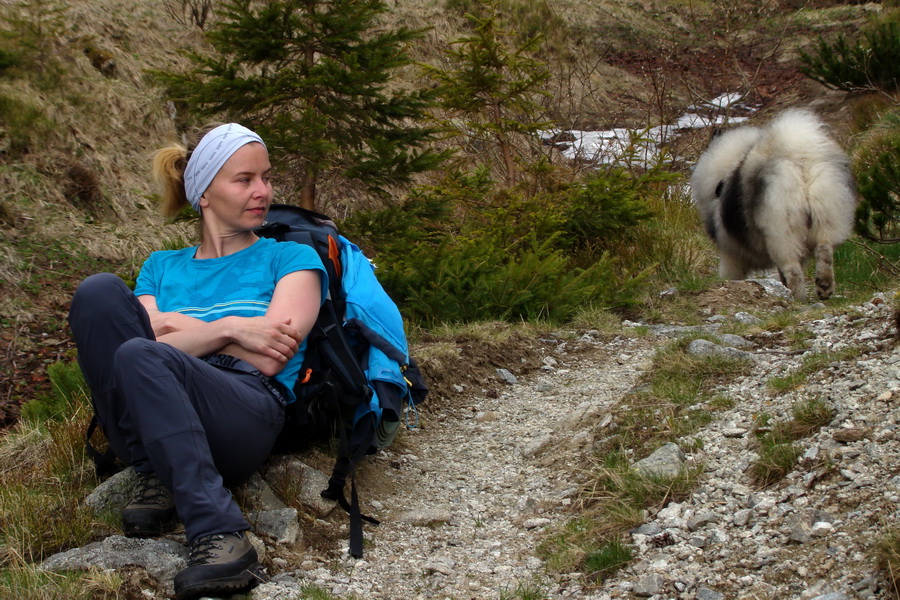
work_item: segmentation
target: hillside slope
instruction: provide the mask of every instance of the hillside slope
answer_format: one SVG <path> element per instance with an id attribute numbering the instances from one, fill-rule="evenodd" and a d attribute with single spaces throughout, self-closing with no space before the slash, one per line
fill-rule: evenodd
<path id="1" fill-rule="evenodd" d="M 25 0 L 2 4 L 0 19 L 24 51 L 20 63 L 0 75 L 0 124 L 3 128 L 0 181 L 0 352 L 6 359 L 0 367 L 0 428 L 14 422 L 21 402 L 47 389 L 45 365 L 72 354 L 64 318 L 74 286 L 87 274 L 100 270 L 113 271 L 128 279 L 151 249 L 192 240 L 191 226 L 163 223 L 156 211 L 148 167 L 151 151 L 178 137 L 183 118 L 146 73 L 148 69 L 183 69 L 188 65 L 180 50 L 205 48 L 202 32 L 183 19 L 174 19 L 169 9 L 182 5 L 175 1 L 75 0 L 67 2 Z M 669 121 L 689 104 L 732 90 L 742 91 L 760 110 L 813 99 L 824 91 L 797 75 L 796 48 L 808 45 L 818 32 L 853 31 L 880 5 L 845 5 L 827 0 L 806 3 L 798 9 L 790 1 L 736 9 L 733 3 L 719 1 L 684 5 L 679 2 L 582 2 L 567 0 L 552 6 L 509 0 L 510 27 L 547 35 L 545 58 L 552 64 L 548 116 L 567 128 L 643 127 Z M 427 28 L 422 42 L 409 50 L 422 61 L 440 61 L 447 44 L 461 34 L 468 3 L 400 0 L 390 3 L 384 22 Z M 704 133 L 686 137 L 675 153 L 688 166 L 706 139 Z M 844 127 L 851 121 L 840 96 L 819 106 L 826 113 L 833 107 L 840 111 L 832 121 Z"/>

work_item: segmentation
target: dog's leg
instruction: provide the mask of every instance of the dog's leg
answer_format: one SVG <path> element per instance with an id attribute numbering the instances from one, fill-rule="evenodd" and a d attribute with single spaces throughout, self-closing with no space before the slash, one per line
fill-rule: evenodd
<path id="1" fill-rule="evenodd" d="M 735 280 L 745 279 L 749 273 L 749 269 L 745 265 L 744 261 L 737 257 L 721 251 L 720 255 L 719 274 L 721 278 Z"/>
<path id="2" fill-rule="evenodd" d="M 777 269 L 781 281 L 792 293 L 795 300 L 799 302 L 806 302 L 806 286 L 803 254 L 796 243 L 793 243 L 797 236 L 787 227 L 779 231 L 767 232 L 767 244 Z"/>
<path id="3" fill-rule="evenodd" d="M 815 251 L 816 263 L 816 274 L 815 279 L 817 296 L 822 300 L 826 300 L 830 298 L 834 291 L 833 254 L 833 246 L 830 244 L 817 244 Z"/>
<path id="4" fill-rule="evenodd" d="M 782 275 L 785 284 L 791 291 L 795 300 L 802 302 L 806 302 L 806 289 L 804 272 L 800 262 L 795 262 L 788 265 L 779 266 L 779 271 Z"/>

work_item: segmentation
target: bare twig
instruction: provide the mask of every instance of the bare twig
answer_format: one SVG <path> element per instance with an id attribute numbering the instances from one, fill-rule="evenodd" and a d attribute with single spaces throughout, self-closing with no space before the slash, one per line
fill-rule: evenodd
<path id="1" fill-rule="evenodd" d="M 900 276 L 900 264 L 893 262 L 884 255 L 874 250 L 874 249 L 860 241 L 856 240 L 852 240 L 850 242 L 867 253 L 877 258 L 879 263 L 879 267 L 883 267 L 888 271 L 890 275 L 895 277 Z"/>

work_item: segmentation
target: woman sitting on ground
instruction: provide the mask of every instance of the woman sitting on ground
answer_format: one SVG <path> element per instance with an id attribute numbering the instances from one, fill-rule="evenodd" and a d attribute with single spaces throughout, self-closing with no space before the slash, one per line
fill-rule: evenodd
<path id="1" fill-rule="evenodd" d="M 133 293 L 119 278 L 109 274 L 93 275 L 81 283 L 72 301 L 69 318 L 78 351 L 78 360 L 91 391 L 95 413 L 117 458 L 139 475 L 135 493 L 122 516 L 125 535 L 150 538 L 171 531 L 180 517 L 191 550 L 188 565 L 174 580 L 178 600 L 242 590 L 255 585 L 260 569 L 257 554 L 244 533 L 251 528 L 226 487 L 249 477 L 267 457 L 284 423 L 285 405 L 295 400 L 292 391 L 303 357 L 306 336 L 313 326 L 327 289 L 327 277 L 316 251 L 304 245 L 259 238 L 253 230 L 262 225 L 273 198 L 268 151 L 259 135 L 234 122 L 208 129 L 191 150 L 176 145 L 157 152 L 152 171 L 163 188 L 163 213 L 172 216 L 189 203 L 201 216 L 201 244 L 179 250 L 155 252 L 144 262 Z"/>

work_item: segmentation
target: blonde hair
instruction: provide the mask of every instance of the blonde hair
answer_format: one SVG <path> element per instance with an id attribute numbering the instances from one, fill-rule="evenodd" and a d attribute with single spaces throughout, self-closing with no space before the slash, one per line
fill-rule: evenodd
<path id="1" fill-rule="evenodd" d="M 193 150 L 199 143 L 203 136 L 222 123 L 211 123 L 194 131 L 188 148 L 176 143 L 156 151 L 153 156 L 152 165 L 152 175 L 161 192 L 160 199 L 160 210 L 165 217 L 174 217 L 185 207 L 190 205 L 184 188 L 184 173 Z"/>
<path id="2" fill-rule="evenodd" d="M 160 203 L 160 210 L 165 217 L 173 217 L 183 208 L 189 205 L 184 188 L 183 177 L 188 158 L 186 148 L 177 144 L 156 151 L 153 157 L 152 168 L 152 176 L 161 190 Z"/>

